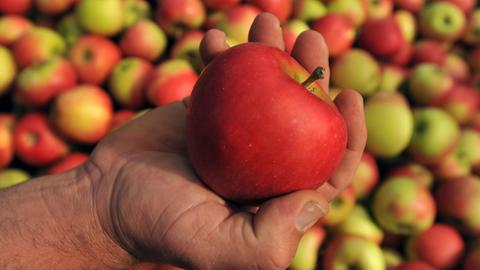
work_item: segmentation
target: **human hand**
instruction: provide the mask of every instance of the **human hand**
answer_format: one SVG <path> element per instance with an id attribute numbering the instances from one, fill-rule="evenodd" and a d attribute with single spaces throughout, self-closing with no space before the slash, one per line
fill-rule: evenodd
<path id="1" fill-rule="evenodd" d="M 328 212 L 328 202 L 338 195 L 349 184 L 359 162 L 365 145 L 366 131 L 363 116 L 363 104 L 361 96 L 353 91 L 342 91 L 334 101 L 346 120 L 349 138 L 345 156 L 336 172 L 329 181 L 317 190 L 305 190 L 272 199 L 260 205 L 255 214 L 227 202 L 202 184 L 196 176 L 188 158 L 185 140 L 186 104 L 179 102 L 155 109 L 113 133 L 101 141 L 84 167 L 92 181 L 93 199 L 99 223 L 111 239 L 121 247 L 140 260 L 175 264 L 190 269 L 285 269 L 290 263 L 301 235 Z M 321 35 L 313 31 L 307 31 L 299 37 L 291 55 L 310 72 L 322 65 L 326 70 L 325 79 L 320 82 L 327 91 L 329 82 L 328 50 Z M 255 21 L 250 32 L 250 41 L 263 43 L 285 49 L 279 21 L 273 15 L 261 14 Z M 203 60 L 207 63 L 224 50 L 228 49 L 224 34 L 217 30 L 212 30 L 206 33 L 200 49 Z"/>

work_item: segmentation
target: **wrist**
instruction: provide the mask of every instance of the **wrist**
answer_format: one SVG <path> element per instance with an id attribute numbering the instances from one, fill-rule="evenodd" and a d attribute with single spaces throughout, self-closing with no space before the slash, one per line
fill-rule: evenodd
<path id="1" fill-rule="evenodd" d="M 92 184 L 95 173 L 89 172 L 85 166 L 62 174 L 34 179 L 22 185 L 0 192 L 0 206 L 5 210 L 0 213 L 0 219 L 7 221 L 0 225 L 0 266 L 9 266 L 9 262 L 2 258 L 15 258 L 15 265 L 28 269 L 35 265 L 45 265 L 36 269 L 124 269 L 132 263 L 133 258 L 108 237 L 99 223 L 94 204 Z"/>

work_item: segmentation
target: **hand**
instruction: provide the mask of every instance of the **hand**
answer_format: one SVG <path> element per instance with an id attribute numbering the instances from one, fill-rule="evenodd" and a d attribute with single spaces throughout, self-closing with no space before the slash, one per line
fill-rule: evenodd
<path id="1" fill-rule="evenodd" d="M 328 212 L 328 202 L 348 186 L 361 158 L 366 139 L 362 97 L 354 91 L 344 91 L 334 100 L 346 121 L 349 135 L 348 147 L 341 165 L 330 180 L 317 190 L 304 190 L 270 200 L 260 205 L 256 213 L 245 211 L 230 204 L 203 185 L 196 176 L 187 156 L 185 137 L 186 104 L 179 102 L 155 109 L 108 136 L 98 146 L 84 168 L 89 174 L 93 184 L 94 202 L 100 224 L 108 235 L 121 247 L 140 260 L 175 264 L 190 269 L 285 269 L 291 261 L 302 233 Z M 313 31 L 307 31 L 299 37 L 291 55 L 309 71 L 319 66 L 326 67 L 326 79 L 321 82 L 324 90 L 329 88 L 328 50 L 321 35 Z M 284 49 L 282 34 L 278 20 L 273 15 L 263 14 L 255 19 L 249 38 L 251 42 L 260 42 Z M 206 64 L 217 55 L 228 48 L 224 34 L 216 29 L 207 32 L 201 45 L 202 58 Z"/>

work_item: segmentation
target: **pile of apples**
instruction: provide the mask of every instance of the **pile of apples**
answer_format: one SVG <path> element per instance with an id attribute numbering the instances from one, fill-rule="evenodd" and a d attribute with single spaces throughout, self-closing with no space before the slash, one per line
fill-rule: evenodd
<path id="1" fill-rule="evenodd" d="M 82 164 L 96 143 L 109 133 L 153 107 L 162 106 L 189 96 L 203 68 L 198 49 L 205 30 L 216 28 L 225 31 L 230 46 L 247 42 L 249 27 L 260 12 L 269 12 L 277 16 L 282 24 L 287 51 L 291 50 L 298 35 L 308 29 L 316 30 L 324 36 L 330 51 L 332 98 L 342 89 L 354 89 L 364 96 L 368 136 L 367 147 L 351 186 L 332 202 L 329 214 L 303 236 L 290 269 L 296 270 L 326 269 L 411 270 L 451 269 L 480 270 L 480 177 L 480 52 L 480 9 L 475 9 L 477 0 L 157 0 L 0 0 L 0 188 L 5 188 L 39 175 L 59 173 Z M 135 269 L 176 269 L 171 266 L 138 265 Z"/>

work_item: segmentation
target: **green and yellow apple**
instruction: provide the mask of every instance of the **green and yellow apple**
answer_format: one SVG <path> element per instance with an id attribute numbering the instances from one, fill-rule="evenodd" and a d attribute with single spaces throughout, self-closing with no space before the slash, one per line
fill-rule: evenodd
<path id="1" fill-rule="evenodd" d="M 0 19 L 0 45 L 9 46 L 19 38 L 27 31 L 32 27 L 32 23 L 26 18 L 21 16 L 15 15 L 3 15 Z"/>
<path id="2" fill-rule="evenodd" d="M 382 243 L 383 237 L 383 233 L 381 229 L 375 223 L 370 216 L 365 208 L 360 205 L 356 205 L 350 212 L 345 219 L 338 224 L 333 227 L 334 234 L 346 235 L 350 235 L 362 237 L 378 244 Z"/>
<path id="3" fill-rule="evenodd" d="M 449 91 L 438 100 L 436 101 L 435 105 L 442 108 L 455 118 L 455 119 L 460 125 L 464 125 L 469 123 L 473 118 L 479 107 L 480 103 L 480 94 L 474 88 L 467 85 L 463 84 L 456 83 Z"/>
<path id="4" fill-rule="evenodd" d="M 362 0 L 333 0 L 329 2 L 327 7 L 329 13 L 338 14 L 346 16 L 351 20 L 355 27 L 358 27 L 363 24 L 367 17 L 367 2 Z"/>
<path id="5" fill-rule="evenodd" d="M 397 250 L 389 248 L 384 248 L 382 249 L 385 260 L 386 265 L 386 269 L 391 269 L 402 264 L 404 260 L 402 256 Z"/>
<path id="6" fill-rule="evenodd" d="M 327 9 L 324 4 L 320 1 L 312 0 L 293 0 L 293 16 L 294 18 L 302 21 L 307 22 L 320 18 L 327 14 Z"/>
<path id="7" fill-rule="evenodd" d="M 468 128 L 463 130 L 460 138 L 458 146 L 466 156 L 470 162 L 474 170 L 477 171 L 480 169 L 480 132 L 470 128 Z"/>
<path id="8" fill-rule="evenodd" d="M 412 99 L 419 105 L 429 105 L 433 104 L 444 95 L 453 87 L 454 81 L 450 75 L 441 67 L 437 65 L 428 63 L 416 65 L 409 77 L 409 93 Z"/>
<path id="9" fill-rule="evenodd" d="M 125 18 L 125 9 L 123 0 L 78 0 L 78 3 L 76 7 L 76 16 L 80 25 L 89 33 L 104 36 L 114 36 L 123 30 Z"/>
<path id="10" fill-rule="evenodd" d="M 370 195 L 371 192 L 375 187 L 379 179 L 379 170 L 375 159 L 373 155 L 365 151 L 362 155 L 360 163 L 358 166 L 354 176 L 352 180 L 352 186 L 356 199 L 362 199 Z"/>
<path id="11" fill-rule="evenodd" d="M 2 123 L 0 123 L 0 169 L 2 169 L 8 166 L 12 161 L 14 152 L 13 137 L 12 131 L 10 127 L 6 124 Z"/>
<path id="12" fill-rule="evenodd" d="M 413 42 L 416 36 L 417 28 L 416 20 L 414 15 L 410 12 L 406 10 L 398 10 L 394 13 L 393 17 L 397 22 L 403 35 L 404 40 L 407 42 Z"/>
<path id="13" fill-rule="evenodd" d="M 306 31 L 310 29 L 308 25 L 303 21 L 299 19 L 293 19 L 284 24 L 282 28 L 284 41 L 287 52 L 291 52 L 296 41 L 298 36 L 305 31 Z"/>
<path id="14" fill-rule="evenodd" d="M 125 2 L 124 6 L 125 8 L 125 12 L 124 27 L 126 28 L 130 27 L 139 21 L 144 20 L 150 19 L 152 17 L 152 13 L 150 5 L 148 1 L 144 0 L 124 0 Z"/>
<path id="15" fill-rule="evenodd" d="M 320 220 L 320 223 L 328 226 L 332 226 L 336 225 L 342 221 L 347 217 L 354 207 L 356 202 L 356 199 L 352 188 L 350 187 L 342 192 L 334 199 L 330 202 L 330 209 L 328 213 L 325 217 Z"/>
<path id="16" fill-rule="evenodd" d="M 292 262 L 289 267 L 290 270 L 315 270 L 317 266 L 318 260 L 318 255 L 320 248 L 326 237 L 326 231 L 322 227 L 317 225 L 313 227 L 306 231 L 300 240 L 298 245 L 297 250 Z"/>
<path id="17" fill-rule="evenodd" d="M 393 10 L 393 0 L 367 0 L 367 18 L 370 19 L 384 19 L 390 17 L 391 17 Z"/>
<path id="18" fill-rule="evenodd" d="M 428 4 L 420 13 L 419 20 L 419 29 L 424 37 L 448 41 L 454 41 L 461 37 L 466 27 L 466 21 L 465 14 L 454 4 L 447 2 L 436 2 Z"/>
<path id="19" fill-rule="evenodd" d="M 17 73 L 17 69 L 14 58 L 10 50 L 4 46 L 0 46 L 0 64 L 1 62 L 0 69 L 0 96 L 4 95 L 7 91 L 15 79 L 15 77 Z"/>
<path id="20" fill-rule="evenodd" d="M 433 183 L 433 175 L 428 168 L 420 164 L 416 163 L 410 163 L 394 168 L 388 173 L 389 177 L 407 177 L 414 180 L 421 185 L 428 189 L 430 189 Z"/>
<path id="21" fill-rule="evenodd" d="M 32 177 L 25 171 L 19 169 L 15 169 L 11 168 L 13 169 L 6 169 L 2 171 L 0 171 L 0 189 L 8 188 L 26 181 Z"/>
<path id="22" fill-rule="evenodd" d="M 407 76 L 407 70 L 399 66 L 391 65 L 383 65 L 382 68 L 382 72 L 381 79 L 379 87 L 378 86 L 379 91 L 386 92 L 395 92 L 399 90 L 399 89 L 406 80 Z"/>
<path id="23" fill-rule="evenodd" d="M 77 41 L 80 37 L 84 35 L 85 32 L 79 23 L 75 15 L 73 14 L 68 14 L 59 20 L 56 27 L 56 31 L 62 36 L 65 41 L 68 48 L 71 48 Z"/>

